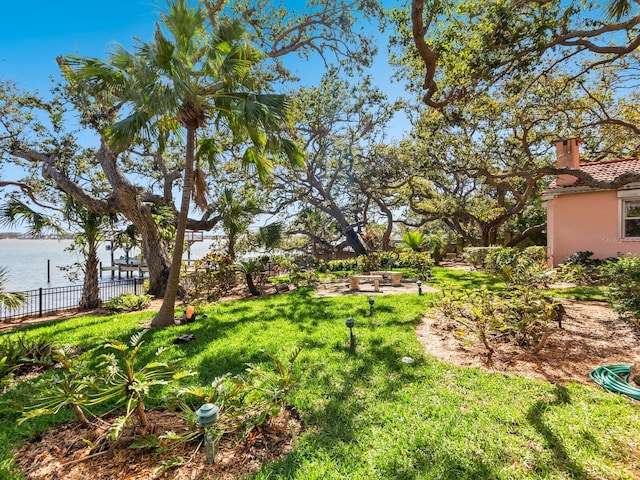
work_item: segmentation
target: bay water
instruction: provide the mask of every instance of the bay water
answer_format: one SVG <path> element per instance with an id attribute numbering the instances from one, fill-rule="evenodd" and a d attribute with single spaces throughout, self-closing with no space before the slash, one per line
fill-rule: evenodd
<path id="1" fill-rule="evenodd" d="M 5 268 L 7 272 L 7 282 L 4 287 L 5 291 L 9 292 L 31 290 L 41 288 L 68 286 L 73 284 L 59 267 L 69 266 L 77 262 L 82 262 L 82 256 L 77 252 L 66 250 L 72 244 L 72 240 L 39 239 L 21 238 L 19 239 L 0 239 L 0 268 Z M 201 258 L 210 251 L 212 241 L 205 238 L 203 242 L 194 243 L 190 249 L 190 256 L 192 260 Z M 101 244 L 98 251 L 99 258 L 103 266 L 110 266 L 112 253 L 106 244 Z M 121 249 L 115 249 L 113 255 L 116 260 L 126 253 Z M 102 274 L 102 280 L 107 281 L 111 279 L 111 272 L 105 270 Z M 133 251 L 129 253 L 129 258 L 136 258 L 140 251 Z M 187 259 L 189 253 L 185 250 L 183 258 Z M 82 284 L 82 272 L 77 283 Z"/>

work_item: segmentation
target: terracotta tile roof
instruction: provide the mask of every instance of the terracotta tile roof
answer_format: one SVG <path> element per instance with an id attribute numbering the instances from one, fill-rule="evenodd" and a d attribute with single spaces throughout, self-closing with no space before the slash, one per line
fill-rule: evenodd
<path id="1" fill-rule="evenodd" d="M 629 173 L 640 173 L 640 158 L 628 158 L 611 161 L 589 163 L 580 165 L 580 170 L 591 175 L 595 180 L 611 182 L 621 175 Z M 558 186 L 554 179 L 546 190 L 582 187 L 588 186 L 580 178 L 575 183 L 565 186 Z"/>

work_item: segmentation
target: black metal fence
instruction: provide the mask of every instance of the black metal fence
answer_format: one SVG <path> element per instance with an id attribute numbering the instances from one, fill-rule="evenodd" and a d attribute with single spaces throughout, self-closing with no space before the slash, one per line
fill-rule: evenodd
<path id="1" fill-rule="evenodd" d="M 42 288 L 23 292 L 27 297 L 24 305 L 16 309 L 9 309 L 0 304 L 0 322 L 7 319 L 24 317 L 41 316 L 63 310 L 78 308 L 82 293 L 82 285 L 64 287 Z M 110 300 L 122 294 L 127 293 L 141 294 L 143 279 L 134 277 L 126 279 L 99 283 L 100 297 L 103 302 Z"/>

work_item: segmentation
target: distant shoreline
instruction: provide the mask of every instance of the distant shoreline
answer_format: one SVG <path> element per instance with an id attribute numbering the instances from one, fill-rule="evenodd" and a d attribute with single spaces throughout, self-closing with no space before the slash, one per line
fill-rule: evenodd
<path id="1" fill-rule="evenodd" d="M 74 238 L 74 236 L 70 234 L 42 234 L 34 236 L 27 233 L 21 232 L 0 232 L 0 239 L 16 239 L 41 240 L 45 239 L 48 240 L 70 240 Z"/>

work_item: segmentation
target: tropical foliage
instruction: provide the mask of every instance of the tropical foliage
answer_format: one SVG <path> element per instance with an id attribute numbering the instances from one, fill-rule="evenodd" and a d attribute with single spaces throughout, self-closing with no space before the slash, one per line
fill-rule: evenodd
<path id="1" fill-rule="evenodd" d="M 6 268 L 0 268 L 0 306 L 9 309 L 17 309 L 25 303 L 26 299 L 26 295 L 22 292 L 5 292 L 5 286 L 8 281 L 8 272 Z"/>

